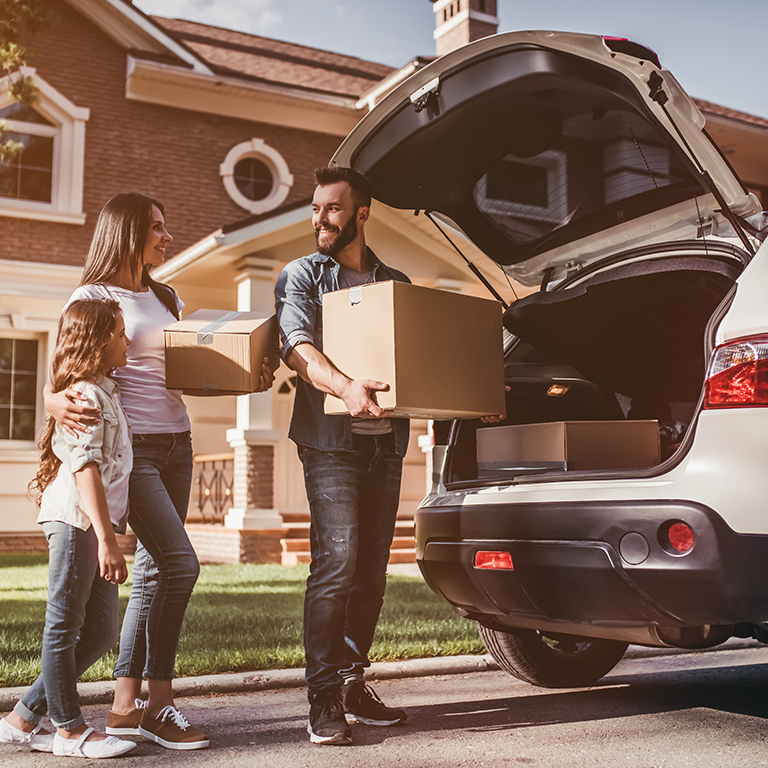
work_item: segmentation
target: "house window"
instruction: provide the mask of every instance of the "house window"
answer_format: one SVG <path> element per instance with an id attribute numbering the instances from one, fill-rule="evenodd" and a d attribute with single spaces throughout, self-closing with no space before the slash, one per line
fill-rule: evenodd
<path id="1" fill-rule="evenodd" d="M 37 397 L 38 341 L 33 339 L 27 339 L 0 337 L 0 440 L 34 441 Z"/>
<path id="2" fill-rule="evenodd" d="M 293 375 L 286 379 L 278 389 L 278 394 L 291 394 L 295 389 L 297 385 L 297 376 Z"/>
<path id="3" fill-rule="evenodd" d="M 78 107 L 36 74 L 34 69 L 23 68 L 10 78 L 23 76 L 31 77 L 38 88 L 39 100 L 32 106 L 13 101 L 7 89 L 7 81 L 0 81 L 0 118 L 9 129 L 2 134 L 1 141 L 13 140 L 22 144 L 23 148 L 11 161 L 0 163 L 0 216 L 79 224 L 86 222 L 82 207 L 85 136 L 85 123 L 89 117 L 89 110 Z"/>
<path id="4" fill-rule="evenodd" d="M 253 214 L 261 214 L 277 208 L 286 198 L 293 184 L 293 177 L 286 162 L 280 153 L 260 139 L 253 139 L 237 145 L 230 150 L 220 168 L 220 174 L 226 191 L 236 204 Z"/>
<path id="5" fill-rule="evenodd" d="M 271 193 L 274 182 L 273 176 L 267 165 L 261 160 L 255 157 L 247 157 L 238 161 L 234 168 L 233 177 L 238 190 L 247 198 L 252 201 L 264 200 Z"/>
<path id="6" fill-rule="evenodd" d="M 15 103 L 0 110 L 0 119 L 10 125 L 10 121 L 24 131 L 7 131 L 3 133 L 3 140 L 20 143 L 23 147 L 10 162 L 0 161 L 0 197 L 16 200 L 28 200 L 48 203 L 52 203 L 53 149 L 56 128 L 49 122 L 27 105 Z"/>

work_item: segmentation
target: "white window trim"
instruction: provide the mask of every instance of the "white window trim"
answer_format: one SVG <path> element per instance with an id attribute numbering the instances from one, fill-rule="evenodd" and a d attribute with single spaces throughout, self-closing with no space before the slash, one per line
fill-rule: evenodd
<path id="1" fill-rule="evenodd" d="M 40 99 L 33 107 L 54 126 L 53 170 L 52 179 L 52 199 L 51 203 L 0 198 L 0 215 L 4 216 L 83 225 L 86 219 L 82 209 L 85 154 L 85 124 L 90 115 L 90 109 L 78 107 L 36 73 L 35 68 L 23 67 L 18 71 L 0 81 L 0 110 L 12 103 L 9 91 L 9 80 L 13 81 L 23 76 L 30 77 L 38 88 Z M 13 130 L 29 133 L 42 133 L 43 126 L 11 120 L 5 120 Z"/>
<path id="2" fill-rule="evenodd" d="M 38 389 L 36 419 L 36 430 L 41 429 L 45 414 L 42 390 L 47 378 L 56 338 L 59 318 L 64 304 L 78 284 L 83 269 L 74 266 L 0 259 L 0 335 L 7 337 L 38 339 L 39 343 L 38 358 Z M 0 441 L 0 464 L 31 460 L 35 465 L 38 460 L 36 441 L 7 441 Z M 29 300 L 33 302 L 34 311 L 27 310 Z"/>
<path id="3" fill-rule="evenodd" d="M 255 138 L 249 141 L 242 142 L 231 149 L 220 167 L 220 171 L 225 189 L 232 200 L 239 206 L 253 214 L 265 213 L 278 207 L 286 199 L 293 184 L 294 179 L 286 162 L 280 153 L 260 139 Z M 273 185 L 269 194 L 263 199 L 254 201 L 246 197 L 238 188 L 233 178 L 235 165 L 241 160 L 250 157 L 257 158 L 265 164 L 273 176 Z"/>

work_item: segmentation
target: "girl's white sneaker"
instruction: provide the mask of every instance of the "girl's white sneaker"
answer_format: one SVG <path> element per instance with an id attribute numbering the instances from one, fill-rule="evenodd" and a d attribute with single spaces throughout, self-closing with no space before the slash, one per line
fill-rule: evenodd
<path id="1" fill-rule="evenodd" d="M 111 736 L 103 740 L 97 740 L 87 741 L 88 737 L 96 729 L 88 728 L 75 740 L 65 739 L 56 734 L 53 740 L 53 754 L 59 756 L 65 756 L 95 759 L 102 758 L 110 758 L 122 755 L 136 748 L 137 743 Z"/>
<path id="2" fill-rule="evenodd" d="M 33 731 L 27 732 L 19 730 L 4 718 L 0 720 L 0 742 L 18 745 L 27 746 L 34 750 L 45 752 L 53 752 L 54 735 L 51 733 L 39 733 L 42 724 L 38 724 Z"/>

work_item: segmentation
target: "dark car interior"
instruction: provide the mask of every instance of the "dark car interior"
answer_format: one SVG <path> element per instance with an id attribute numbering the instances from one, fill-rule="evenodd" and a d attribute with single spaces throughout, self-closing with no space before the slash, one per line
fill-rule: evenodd
<path id="1" fill-rule="evenodd" d="M 735 257 L 706 258 L 695 256 L 657 257 L 613 267 L 576 286 L 550 292 L 538 292 L 516 302 L 505 312 L 504 325 L 517 338 L 506 357 L 507 417 L 498 426 L 559 421 L 590 421 L 653 418 L 661 423 L 661 460 L 669 457 L 692 420 L 705 378 L 705 330 L 710 317 L 729 291 L 744 265 Z M 490 427 L 477 420 L 454 422 L 445 484 L 477 480 L 478 474 L 476 455 L 476 429 Z"/>

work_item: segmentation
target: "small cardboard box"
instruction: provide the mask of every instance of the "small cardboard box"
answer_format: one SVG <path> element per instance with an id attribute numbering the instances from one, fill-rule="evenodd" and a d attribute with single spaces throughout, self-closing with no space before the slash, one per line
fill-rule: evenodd
<path id="1" fill-rule="evenodd" d="M 477 429 L 477 456 L 479 477 L 499 476 L 551 469 L 576 470 L 615 469 L 652 466 L 660 462 L 660 452 L 658 422 L 654 420 L 631 421 L 579 421 L 505 426 Z"/>
<path id="2" fill-rule="evenodd" d="M 395 281 L 385 281 L 325 294 L 323 298 L 323 351 L 337 368 L 353 379 L 373 379 L 389 384 L 390 390 L 377 393 L 377 403 L 389 416 L 444 419 L 477 417 L 505 412 L 505 400 L 502 327 L 502 309 L 499 302 Z M 340 399 L 326 395 L 325 413 L 342 414 L 348 412 Z"/>
<path id="3" fill-rule="evenodd" d="M 275 315 L 262 312 L 243 312 L 201 309 L 166 328 L 164 332 L 166 371 L 166 388 L 183 390 L 186 395 L 239 395 L 253 393 L 258 386 L 263 357 L 268 357 L 274 371 L 279 365 L 277 320 Z"/>

